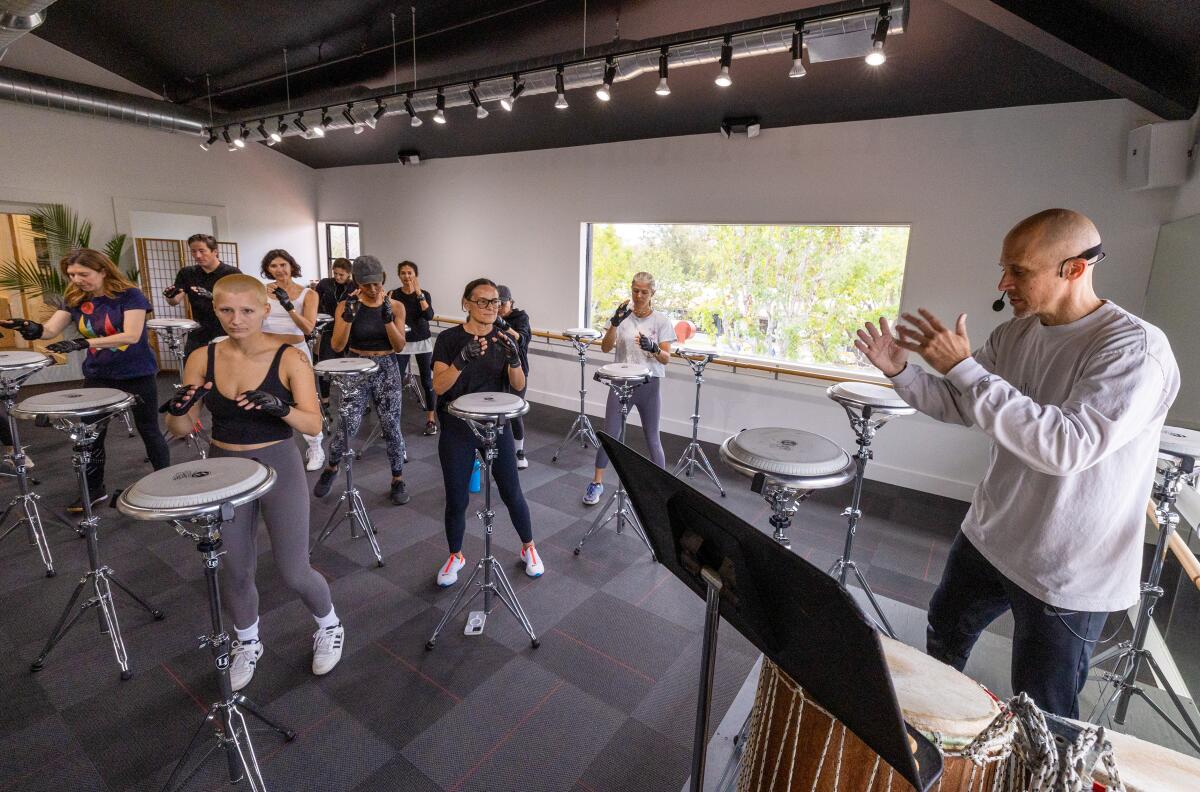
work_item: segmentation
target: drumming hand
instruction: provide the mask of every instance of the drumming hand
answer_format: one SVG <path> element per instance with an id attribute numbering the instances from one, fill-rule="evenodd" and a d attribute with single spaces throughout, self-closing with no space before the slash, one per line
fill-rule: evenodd
<path id="1" fill-rule="evenodd" d="M 494 322 L 494 327 L 499 331 L 503 332 L 508 330 L 511 326 L 500 316 L 498 314 Z"/>
<path id="2" fill-rule="evenodd" d="M 907 352 L 892 333 L 890 325 L 886 318 L 880 317 L 878 330 L 873 323 L 867 322 L 864 329 L 857 330 L 858 340 L 854 342 L 855 347 L 866 356 L 868 360 L 886 376 L 897 376 L 907 365 Z"/>
<path id="3" fill-rule="evenodd" d="M 638 346 L 644 351 L 649 354 L 657 355 L 660 350 L 657 344 L 646 336 L 642 334 L 638 334 Z"/>
<path id="4" fill-rule="evenodd" d="M 898 342 L 901 347 L 919 353 L 928 364 L 944 376 L 960 362 L 971 355 L 971 348 L 966 329 L 966 314 L 959 314 L 954 330 L 947 329 L 932 313 L 924 309 L 919 309 L 920 317 L 903 313 L 902 318 L 914 327 L 898 326 L 900 338 Z"/>
<path id="5" fill-rule="evenodd" d="M 629 300 L 625 300 L 618 306 L 610 320 L 610 324 L 614 329 L 622 323 L 632 312 L 629 306 Z"/>
<path id="6" fill-rule="evenodd" d="M 285 417 L 291 410 L 291 406 L 278 397 L 261 390 L 252 390 L 244 393 L 238 398 L 237 405 L 248 410 L 260 410 L 268 415 L 279 418 Z"/>
<path id="7" fill-rule="evenodd" d="M 472 361 L 481 357 L 486 352 L 487 342 L 485 338 L 473 337 L 471 341 L 464 346 L 457 357 L 453 360 L 453 365 L 457 370 L 461 371 Z"/>
<path id="8" fill-rule="evenodd" d="M 345 299 L 342 315 L 342 319 L 347 322 L 353 323 L 358 313 L 361 304 L 356 295 L 353 293 Z"/>
<path id="9" fill-rule="evenodd" d="M 208 290 L 202 287 L 193 286 L 188 288 L 195 297 L 211 301 L 213 298 L 213 294 Z"/>
<path id="10" fill-rule="evenodd" d="M 43 334 L 43 325 L 37 322 L 29 320 L 17 318 L 0 320 L 0 326 L 11 330 L 15 330 L 26 340 L 30 341 L 40 339 Z"/>
<path id="11" fill-rule="evenodd" d="M 510 368 L 517 368 L 521 366 L 521 362 L 518 348 L 514 339 L 506 333 L 502 332 L 498 332 L 495 336 L 495 342 L 497 346 L 503 354 L 507 363 Z"/>
<path id="12" fill-rule="evenodd" d="M 394 323 L 395 317 L 391 298 L 385 294 L 381 306 L 381 317 L 383 322 L 386 324 Z"/>
<path id="13" fill-rule="evenodd" d="M 162 404 L 159 408 L 159 413 L 168 413 L 177 417 L 186 415 L 192 406 L 200 401 L 208 394 L 212 387 L 212 383 L 208 382 L 200 386 L 182 385 L 177 387 L 172 397 Z"/>
<path id="14" fill-rule="evenodd" d="M 163 296 L 169 299 L 172 299 L 184 291 L 179 287 L 173 285 L 163 290 Z"/>
<path id="15" fill-rule="evenodd" d="M 77 350 L 89 349 L 88 339 L 80 337 L 73 339 L 60 341 L 47 345 L 46 349 L 52 352 L 65 354 Z"/>
<path id="16" fill-rule="evenodd" d="M 296 309 L 285 289 L 281 287 L 275 287 L 273 290 L 273 294 L 283 309 L 289 313 Z"/>

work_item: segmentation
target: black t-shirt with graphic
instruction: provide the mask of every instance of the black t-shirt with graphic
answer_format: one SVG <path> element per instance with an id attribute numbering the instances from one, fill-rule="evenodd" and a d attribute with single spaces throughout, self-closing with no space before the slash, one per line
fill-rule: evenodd
<path id="1" fill-rule="evenodd" d="M 193 320 L 199 323 L 201 327 L 189 334 L 188 343 L 189 348 L 208 343 L 214 338 L 225 334 L 215 313 L 211 299 L 194 295 L 188 288 L 195 286 L 205 289 L 211 293 L 217 281 L 228 275 L 241 273 L 237 268 L 220 261 L 218 265 L 211 273 L 207 273 L 198 265 L 191 265 L 181 268 L 175 277 L 174 286 L 183 289 L 189 304 Z"/>
<path id="2" fill-rule="evenodd" d="M 484 392 L 511 392 L 507 371 L 508 367 L 503 350 L 496 345 L 494 337 L 498 331 L 492 329 L 486 337 L 488 341 L 487 352 L 481 357 L 470 361 L 462 371 L 454 385 L 437 399 L 439 412 L 444 412 L 446 407 L 460 396 L 471 393 Z M 451 365 L 474 336 L 458 325 L 440 332 L 435 342 L 432 361 Z"/>

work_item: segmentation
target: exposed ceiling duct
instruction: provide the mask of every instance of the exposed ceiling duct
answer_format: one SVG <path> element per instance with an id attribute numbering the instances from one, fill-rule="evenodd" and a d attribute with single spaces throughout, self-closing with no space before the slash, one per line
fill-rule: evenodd
<path id="1" fill-rule="evenodd" d="M 0 66 L 0 99 L 38 108 L 65 111 L 166 131 L 201 135 L 207 125 L 207 118 L 201 111 L 167 102 L 12 69 Z"/>
<path id="2" fill-rule="evenodd" d="M 56 0 L 0 0 L 0 58 L 12 43 L 41 25 L 45 19 L 44 11 Z"/>

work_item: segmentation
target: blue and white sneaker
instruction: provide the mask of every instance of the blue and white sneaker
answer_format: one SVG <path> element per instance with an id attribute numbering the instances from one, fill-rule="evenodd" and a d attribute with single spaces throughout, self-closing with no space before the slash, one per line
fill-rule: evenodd
<path id="1" fill-rule="evenodd" d="M 591 482 L 588 486 L 582 501 L 586 505 L 594 505 L 598 503 L 605 488 L 602 483 Z"/>

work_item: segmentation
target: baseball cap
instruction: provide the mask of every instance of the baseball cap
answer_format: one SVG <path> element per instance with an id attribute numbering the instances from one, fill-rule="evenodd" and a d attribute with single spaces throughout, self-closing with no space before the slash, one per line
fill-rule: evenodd
<path id="1" fill-rule="evenodd" d="M 352 266 L 352 278 L 357 285 L 378 284 L 384 283 L 385 277 L 382 265 L 376 257 L 369 255 L 361 255 L 354 259 Z"/>

